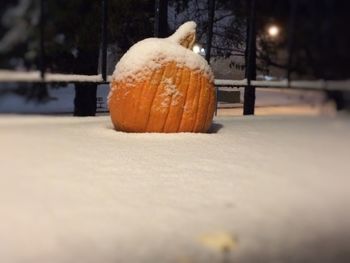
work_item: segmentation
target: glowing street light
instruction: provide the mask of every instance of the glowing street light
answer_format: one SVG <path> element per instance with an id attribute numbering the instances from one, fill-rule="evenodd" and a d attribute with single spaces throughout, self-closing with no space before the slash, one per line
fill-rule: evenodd
<path id="1" fill-rule="evenodd" d="M 267 31 L 269 36 L 271 37 L 275 37 L 279 34 L 280 30 L 278 26 L 274 25 L 272 25 L 268 27 Z"/>

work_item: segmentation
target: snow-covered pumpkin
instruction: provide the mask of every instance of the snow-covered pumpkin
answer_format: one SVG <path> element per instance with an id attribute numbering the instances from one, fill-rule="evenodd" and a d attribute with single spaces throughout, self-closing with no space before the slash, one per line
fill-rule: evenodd
<path id="1" fill-rule="evenodd" d="M 116 130 L 131 132 L 206 132 L 211 125 L 215 108 L 215 91 L 213 83 L 213 74 L 206 60 L 191 50 L 195 41 L 196 26 L 195 22 L 186 22 L 174 34 L 167 38 L 150 38 L 139 42 L 130 48 L 117 64 L 112 77 L 108 99 L 108 104 L 112 121 Z"/>

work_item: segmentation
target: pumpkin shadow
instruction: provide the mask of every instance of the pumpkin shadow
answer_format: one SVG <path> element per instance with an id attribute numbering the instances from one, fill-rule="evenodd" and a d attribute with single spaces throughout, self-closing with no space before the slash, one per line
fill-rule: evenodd
<path id="1" fill-rule="evenodd" d="M 212 123 L 212 124 L 208 131 L 206 132 L 209 134 L 213 134 L 218 133 L 219 130 L 224 127 L 222 124 L 216 123 Z M 110 125 L 106 125 L 105 128 L 109 130 L 118 131 L 116 132 L 121 132 L 123 131 L 120 131 L 116 130 L 112 124 L 108 124 Z M 124 133 L 126 133 L 126 132 L 122 132 Z M 148 134 L 150 134 L 149 132 Z"/>
<path id="2" fill-rule="evenodd" d="M 218 133 L 219 130 L 224 127 L 222 124 L 217 123 L 213 123 L 209 129 L 208 132 L 210 134 L 214 133 Z"/>

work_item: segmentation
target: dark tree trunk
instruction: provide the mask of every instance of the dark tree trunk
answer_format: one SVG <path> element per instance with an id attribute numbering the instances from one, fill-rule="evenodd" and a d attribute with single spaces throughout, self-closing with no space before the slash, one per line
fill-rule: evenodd
<path id="1" fill-rule="evenodd" d="M 154 35 L 156 37 L 167 37 L 168 35 L 168 0 L 155 0 L 155 16 Z"/>
<path id="2" fill-rule="evenodd" d="M 255 87 L 251 86 L 251 80 L 256 80 L 256 21 L 255 0 L 250 0 L 249 4 L 249 9 L 250 9 L 247 23 L 247 27 L 246 56 L 246 70 L 245 75 L 248 81 L 248 84 L 244 92 L 244 104 L 243 115 L 253 115 L 255 106 Z"/>

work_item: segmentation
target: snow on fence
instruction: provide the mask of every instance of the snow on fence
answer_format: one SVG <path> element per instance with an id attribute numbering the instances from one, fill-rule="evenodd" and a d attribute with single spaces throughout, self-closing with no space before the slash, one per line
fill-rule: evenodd
<path id="1" fill-rule="evenodd" d="M 46 83 L 53 82 L 66 82 L 64 83 L 73 82 L 91 82 L 102 83 L 103 79 L 101 74 L 97 75 L 88 75 L 68 74 L 48 73 L 44 74 L 43 79 L 40 71 L 35 71 L 23 72 L 4 70 L 0 70 L 0 82 L 42 82 Z"/>
<path id="2" fill-rule="evenodd" d="M 112 76 L 110 75 L 106 77 L 106 81 L 103 80 L 102 74 L 94 75 L 63 74 L 53 73 L 46 73 L 42 79 L 40 71 L 36 71 L 22 72 L 6 70 L 0 70 L 0 82 L 34 82 L 47 83 L 60 82 L 68 83 L 81 82 L 98 83 L 102 84 L 111 82 Z M 280 88 L 303 89 L 332 90 L 350 90 L 350 79 L 346 80 L 339 80 L 335 81 L 329 80 L 292 80 L 290 81 L 286 80 L 252 80 L 249 85 L 262 88 Z M 244 87 L 249 86 L 247 79 L 238 80 L 224 79 L 214 79 L 215 86 L 220 87 Z"/>

